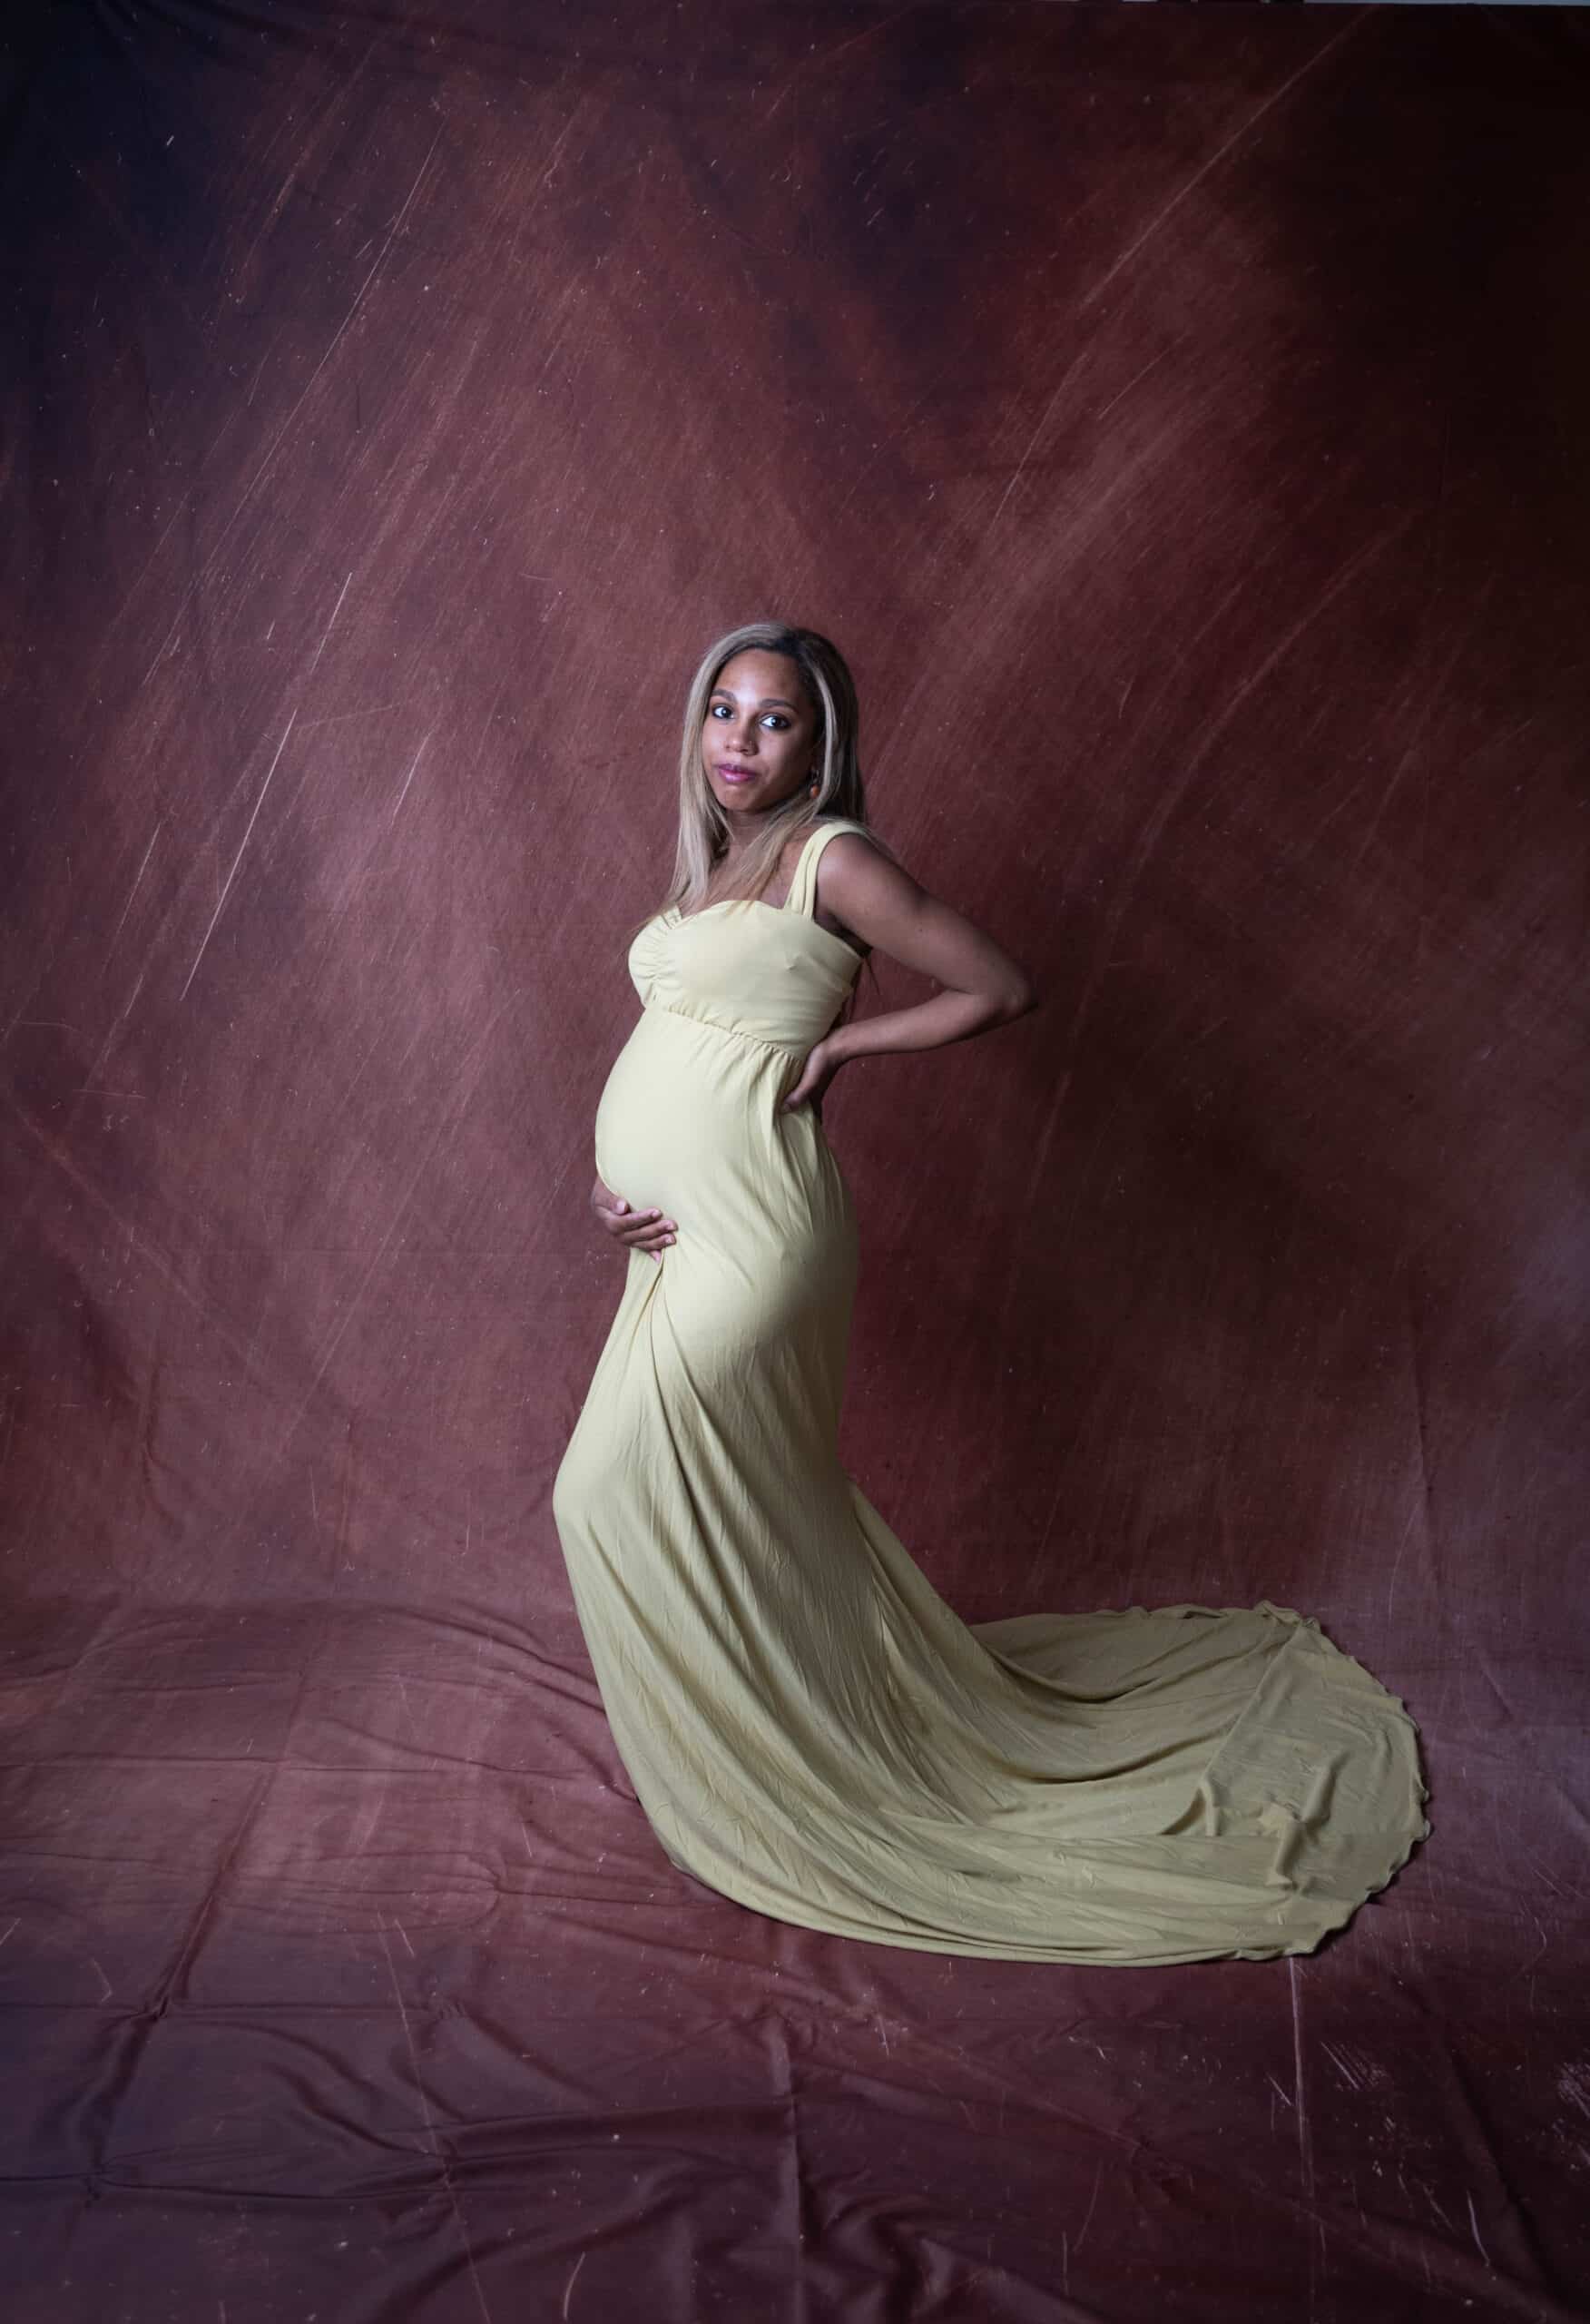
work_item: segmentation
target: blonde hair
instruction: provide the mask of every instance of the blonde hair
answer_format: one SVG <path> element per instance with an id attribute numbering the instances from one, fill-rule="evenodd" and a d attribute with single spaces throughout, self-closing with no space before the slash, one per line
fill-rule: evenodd
<path id="1" fill-rule="evenodd" d="M 822 634 L 769 619 L 744 624 L 720 637 L 709 649 L 692 676 L 684 710 L 679 778 L 679 818 L 672 877 L 661 904 L 633 933 L 674 906 L 686 917 L 706 902 L 712 872 L 721 860 L 729 837 L 729 825 L 711 789 L 702 762 L 702 739 L 710 698 L 727 663 L 744 650 L 759 650 L 786 657 L 795 665 L 800 684 L 817 717 L 818 787 L 814 794 L 806 784 L 765 814 L 765 827 L 746 849 L 741 901 L 758 901 L 772 880 L 790 840 L 834 817 L 867 824 L 864 786 L 859 758 L 859 704 L 852 675 L 839 649 Z M 869 825 L 869 838 L 893 861 L 893 852 Z"/>

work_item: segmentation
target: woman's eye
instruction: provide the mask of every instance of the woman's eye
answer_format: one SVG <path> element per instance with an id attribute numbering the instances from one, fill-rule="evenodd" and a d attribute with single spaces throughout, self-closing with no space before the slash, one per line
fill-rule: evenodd
<path id="1" fill-rule="evenodd" d="M 790 724 L 788 718 L 779 713 L 765 714 L 763 724 L 770 720 L 776 728 L 781 731 Z M 721 703 L 709 705 L 708 720 L 717 720 L 721 714 L 731 714 L 730 705 Z"/>

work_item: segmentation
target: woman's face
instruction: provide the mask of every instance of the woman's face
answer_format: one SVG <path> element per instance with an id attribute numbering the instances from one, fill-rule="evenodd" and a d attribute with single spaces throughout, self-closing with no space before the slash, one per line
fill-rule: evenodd
<path id="1" fill-rule="evenodd" d="M 817 716 L 801 688 L 797 665 L 787 656 L 750 647 L 731 656 L 720 672 L 707 706 L 702 739 L 702 762 L 713 798 L 731 821 L 761 813 L 783 803 L 810 782 L 817 752 Z"/>

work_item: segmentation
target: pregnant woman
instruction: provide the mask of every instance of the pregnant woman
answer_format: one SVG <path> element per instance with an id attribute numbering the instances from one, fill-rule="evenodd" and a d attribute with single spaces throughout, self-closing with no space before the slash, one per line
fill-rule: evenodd
<path id="1" fill-rule="evenodd" d="M 854 684 L 838 649 L 815 632 L 756 623 L 719 640 L 698 669 L 686 706 L 675 872 L 662 906 L 635 934 L 627 960 L 643 1010 L 605 1082 L 595 1119 L 595 1216 L 629 1256 L 622 1299 L 555 1483 L 554 1512 L 580 1619 L 619 1751 L 660 1842 L 676 1866 L 740 1904 L 793 1925 L 921 1950 L 1036 1960 L 1147 1964 L 1308 1952 L 1392 1876 L 1426 1830 L 1415 1729 L 1398 1700 L 1308 1620 L 1283 1608 L 1164 1607 L 961 1623 L 839 1462 L 838 1431 L 859 1250 L 849 1193 L 820 1124 L 820 1098 L 841 1064 L 883 1052 L 928 1049 L 992 1029 L 1035 1006 L 1030 981 L 997 943 L 913 881 L 866 825 Z M 856 1020 L 849 1011 L 863 955 L 874 947 L 943 987 L 918 1006 Z"/>

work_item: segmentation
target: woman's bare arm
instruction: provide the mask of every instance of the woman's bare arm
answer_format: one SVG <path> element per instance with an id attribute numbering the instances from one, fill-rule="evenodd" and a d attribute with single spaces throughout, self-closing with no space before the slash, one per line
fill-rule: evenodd
<path id="1" fill-rule="evenodd" d="M 837 1026 L 809 1051 L 797 1081 L 780 1102 L 784 1111 L 810 1102 L 820 1118 L 823 1093 L 839 1066 L 859 1056 L 928 1049 L 963 1039 L 1019 1017 L 1039 1004 L 1035 987 L 1020 964 L 981 929 L 930 893 L 858 833 L 843 833 L 827 844 L 818 862 L 819 900 L 854 933 L 902 965 L 937 981 L 945 989 L 920 1004 Z"/>
<path id="2" fill-rule="evenodd" d="M 817 864 L 819 892 L 822 904 L 874 949 L 946 989 L 920 1004 L 837 1027 L 824 1043 L 839 1063 L 864 1054 L 919 1050 L 942 1046 L 1019 1017 L 1039 1004 L 1034 982 L 1014 958 L 977 925 L 933 895 L 859 834 L 846 833 L 829 842 Z"/>

